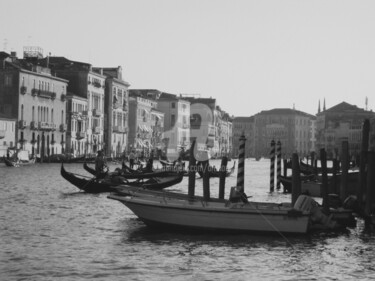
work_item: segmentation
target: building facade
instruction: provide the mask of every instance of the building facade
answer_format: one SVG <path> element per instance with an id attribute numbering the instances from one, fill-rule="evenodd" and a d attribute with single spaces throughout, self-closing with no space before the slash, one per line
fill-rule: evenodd
<path id="1" fill-rule="evenodd" d="M 159 97 L 157 101 L 157 107 L 159 111 L 164 113 L 164 134 L 166 151 L 168 158 L 172 159 L 178 157 L 180 151 L 183 150 L 189 149 L 190 145 L 190 102 L 176 95 L 163 92 Z"/>
<path id="2" fill-rule="evenodd" d="M 252 117 L 237 117 L 233 118 L 233 144 L 232 157 L 236 157 L 237 158 L 239 154 L 239 146 L 240 144 L 239 140 L 242 135 L 244 135 L 246 139 L 245 146 L 245 157 L 247 158 L 252 157 L 256 157 L 254 150 L 254 116 L 250 116 Z"/>
<path id="3" fill-rule="evenodd" d="M 260 112 L 254 116 L 254 152 L 255 156 L 268 157 L 271 149 L 271 141 L 273 140 L 277 143 L 279 140 L 281 143 L 283 157 L 291 157 L 292 153 L 296 152 L 302 157 L 310 155 L 311 149 L 310 145 L 311 143 L 311 120 L 315 117 L 309 114 L 293 109 L 279 108 L 281 109 L 274 109 Z"/>
<path id="4" fill-rule="evenodd" d="M 374 112 L 365 110 L 349 104 L 345 102 L 343 102 L 317 114 L 317 138 L 316 153 L 322 148 L 326 150 L 328 158 L 333 158 L 338 156 L 341 152 L 342 141 L 349 141 L 349 153 L 352 158 L 357 157 L 360 153 L 362 137 L 362 129 L 364 120 L 374 118 L 375 114 Z"/>
<path id="5" fill-rule="evenodd" d="M 65 153 L 65 132 L 63 129 L 66 125 L 66 92 L 68 81 L 51 74 L 51 70 L 46 62 L 43 58 L 42 50 L 37 47 L 24 47 L 24 59 L 18 59 L 15 53 L 10 55 L 2 54 L 2 66 L 0 73 L 0 112 L 9 118 L 13 118 L 17 119 L 16 141 L 16 147 L 28 151 L 30 155 L 37 155 L 43 158 L 55 154 Z"/>
<path id="6" fill-rule="evenodd" d="M 16 124 L 17 120 L 16 119 L 6 118 L 1 114 L 0 115 L 0 157 L 6 156 L 9 148 L 13 148 L 16 142 Z"/>
<path id="7" fill-rule="evenodd" d="M 153 148 L 155 158 L 156 157 L 162 156 L 164 149 L 165 151 L 164 141 L 163 143 L 164 137 L 164 113 L 152 107 L 151 112 L 151 127 L 152 129 L 151 144 Z"/>
<path id="8" fill-rule="evenodd" d="M 91 64 L 74 61 L 69 60 L 63 57 L 49 57 L 45 60 L 56 75 L 69 81 L 68 90 L 68 94 L 78 96 L 87 100 L 87 114 L 85 127 L 86 129 L 84 138 L 81 131 L 79 138 L 73 138 L 76 136 L 68 135 L 68 137 L 72 147 L 84 147 L 84 155 L 96 153 L 99 150 L 103 149 L 105 145 L 104 140 L 104 95 L 105 81 L 106 77 L 101 70 L 94 71 Z M 73 120 L 67 120 L 69 124 Z"/>
<path id="9" fill-rule="evenodd" d="M 105 85 L 106 83 L 105 92 L 104 124 L 104 133 L 105 151 L 106 155 L 114 157 L 119 157 L 126 152 L 128 145 L 128 139 L 129 127 L 128 123 L 129 119 L 128 117 L 129 109 L 129 96 L 128 87 L 131 85 L 122 79 L 122 69 L 120 66 L 115 68 L 98 68 L 97 71 L 102 73 L 106 76 Z"/>
<path id="10" fill-rule="evenodd" d="M 66 133 L 67 137 L 66 144 L 66 152 L 72 154 L 73 156 L 84 155 L 87 150 L 87 142 L 81 141 L 86 139 L 87 135 L 86 135 L 88 123 L 88 104 L 87 99 L 80 96 L 69 94 L 67 97 L 67 124 Z"/>
<path id="11" fill-rule="evenodd" d="M 153 109 L 157 109 L 157 102 L 153 95 L 145 95 L 142 93 L 140 93 L 136 90 L 129 90 L 129 149 L 135 151 L 139 157 L 149 156 L 153 149 L 152 141 L 153 131 L 152 127 L 154 126 L 151 113 Z"/>

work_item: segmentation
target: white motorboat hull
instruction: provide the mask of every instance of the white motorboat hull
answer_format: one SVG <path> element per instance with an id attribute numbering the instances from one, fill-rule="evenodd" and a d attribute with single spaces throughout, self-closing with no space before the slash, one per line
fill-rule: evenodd
<path id="1" fill-rule="evenodd" d="M 138 196 L 128 196 L 110 195 L 109 198 L 117 200 L 126 205 L 137 216 L 147 224 L 155 224 L 193 229 L 198 229 L 241 232 L 258 232 L 307 233 L 309 224 L 309 214 L 292 210 L 289 205 L 287 208 L 275 203 L 260 203 L 254 202 L 246 203 L 212 202 L 207 202 L 199 200 L 190 201 L 171 197 L 156 196 L 143 194 Z"/>

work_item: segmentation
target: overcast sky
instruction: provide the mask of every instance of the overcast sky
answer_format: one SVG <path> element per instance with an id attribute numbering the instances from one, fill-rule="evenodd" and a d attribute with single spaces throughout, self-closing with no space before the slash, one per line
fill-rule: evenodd
<path id="1" fill-rule="evenodd" d="M 192 94 L 216 98 L 222 109 L 235 116 L 249 116 L 264 110 L 276 108 L 293 108 L 316 115 L 319 100 L 326 99 L 326 108 L 331 107 L 344 101 L 365 109 L 365 100 L 368 96 L 368 109 L 375 110 L 375 1 L 321 1 L 243 0 L 188 0 L 184 1 L 172 0 L 96 1 L 15 0 L 9 1 L 1 0 L 0 33 L 0 50 L 15 51 L 21 58 L 24 46 L 40 46 L 46 55 L 64 56 L 72 60 L 87 62 L 95 66 L 111 67 L 121 65 L 123 69 L 123 78 L 135 89 L 156 89 L 175 94 Z"/>

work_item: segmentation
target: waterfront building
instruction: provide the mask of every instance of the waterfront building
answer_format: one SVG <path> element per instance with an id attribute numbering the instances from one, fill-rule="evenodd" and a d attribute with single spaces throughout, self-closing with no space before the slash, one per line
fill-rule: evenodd
<path id="1" fill-rule="evenodd" d="M 86 153 L 87 147 L 87 142 L 81 141 L 86 139 L 87 135 L 86 136 L 88 121 L 88 105 L 87 98 L 68 93 L 67 98 L 67 128 L 63 128 L 67 130 L 66 135 L 67 135 L 66 146 L 66 151 L 74 156 L 82 155 Z"/>
<path id="2" fill-rule="evenodd" d="M 105 151 L 106 155 L 114 157 L 119 157 L 126 151 L 128 144 L 128 136 L 129 128 L 128 123 L 129 101 L 129 97 L 128 88 L 130 84 L 122 79 L 122 68 L 119 66 L 112 68 L 94 68 L 95 71 L 102 73 L 106 76 L 105 84 L 106 84 L 105 90 L 104 123 L 104 133 Z"/>
<path id="3" fill-rule="evenodd" d="M 159 91 L 155 90 L 137 90 L 129 89 L 129 96 L 129 149 L 136 151 L 138 156 L 147 156 L 151 153 L 154 148 L 152 144 L 153 140 L 153 128 L 155 125 L 155 120 L 152 119 L 152 109 L 157 109 L 157 99 L 160 93 Z"/>
<path id="4" fill-rule="evenodd" d="M 239 146 L 240 144 L 239 140 L 242 135 L 244 135 L 246 139 L 245 146 L 245 156 L 246 158 L 251 157 L 257 157 L 255 156 L 254 147 L 254 116 L 250 116 L 248 117 L 234 117 L 233 120 L 233 144 L 232 157 L 238 157 L 239 153 Z"/>
<path id="5" fill-rule="evenodd" d="M 217 157 L 227 156 L 231 155 L 232 151 L 232 139 L 233 135 L 232 124 L 232 119 L 227 112 L 223 111 L 218 105 L 216 109 L 218 115 L 217 120 L 217 136 L 218 152 Z"/>
<path id="6" fill-rule="evenodd" d="M 151 112 L 151 127 L 152 129 L 151 144 L 153 148 L 154 152 L 154 156 L 158 157 L 162 155 L 163 150 L 165 150 L 165 146 L 163 141 L 164 139 L 164 112 L 162 112 L 152 107 Z"/>
<path id="7" fill-rule="evenodd" d="M 296 152 L 302 157 L 310 155 L 311 149 L 311 120 L 315 117 L 311 115 L 294 109 L 282 108 L 277 108 L 275 109 L 262 111 L 254 116 L 254 152 L 255 156 L 269 157 L 271 147 L 270 144 L 273 139 L 276 143 L 280 140 L 282 148 L 282 156 L 291 157 L 292 153 Z"/>
<path id="8" fill-rule="evenodd" d="M 8 148 L 13 148 L 16 142 L 16 125 L 17 119 L 7 118 L 2 114 L 0 114 L 0 157 L 6 156 Z"/>
<path id="9" fill-rule="evenodd" d="M 162 92 L 157 101 L 157 107 L 159 111 L 164 113 L 164 134 L 166 150 L 168 157 L 172 159 L 178 157 L 180 151 L 183 150 L 189 149 L 190 145 L 190 102 L 179 96 L 172 94 Z"/>
<path id="10" fill-rule="evenodd" d="M 216 107 L 216 99 L 210 98 L 201 98 L 185 96 L 183 98 L 190 102 L 190 122 L 191 130 L 190 134 L 192 139 L 197 139 L 197 150 L 208 150 L 211 156 L 218 155 L 219 153 L 219 129 L 218 129 L 220 113 L 218 111 Z"/>
<path id="11" fill-rule="evenodd" d="M 374 112 L 365 110 L 357 107 L 357 106 L 342 102 L 317 114 L 317 138 L 316 153 L 322 148 L 326 150 L 328 159 L 339 156 L 341 152 L 342 142 L 345 140 L 349 142 L 349 155 L 353 158 L 359 155 L 361 147 L 362 133 L 362 129 L 364 120 L 374 118 L 375 114 Z"/>
<path id="12" fill-rule="evenodd" d="M 38 47 L 24 47 L 23 59 L 18 59 L 16 53 L 12 52 L 10 55 L 3 52 L 0 53 L 1 66 L 0 71 L 0 113 L 9 118 L 17 119 L 16 140 L 15 146 L 20 149 L 27 150 L 30 155 L 36 155 L 44 157 L 65 152 L 65 131 L 66 123 L 65 119 L 66 113 L 66 92 L 68 81 L 55 75 L 49 67 L 48 60 L 44 59 L 42 49 Z"/>
<path id="13" fill-rule="evenodd" d="M 77 135 L 68 135 L 70 147 L 77 148 L 84 147 L 84 151 L 80 150 L 80 153 L 87 154 L 95 153 L 99 150 L 103 149 L 105 145 L 104 140 L 104 95 L 105 81 L 106 77 L 101 70 L 94 70 L 91 64 L 80 62 L 70 60 L 64 57 L 48 57 L 46 60 L 50 67 L 56 75 L 69 81 L 68 90 L 69 95 L 77 96 L 87 100 L 87 110 L 82 111 L 88 116 L 81 121 L 85 124 L 81 127 L 86 131 L 77 131 Z M 68 118 L 67 122 L 73 124 L 74 120 Z M 70 118 L 71 115 L 66 117 Z"/>

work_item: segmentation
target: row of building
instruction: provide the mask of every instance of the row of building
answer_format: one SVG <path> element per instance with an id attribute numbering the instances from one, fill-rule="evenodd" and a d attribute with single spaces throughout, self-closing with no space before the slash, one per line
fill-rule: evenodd
<path id="1" fill-rule="evenodd" d="M 132 150 L 142 153 L 166 153 L 170 156 L 178 154 L 180 150 L 189 147 L 191 138 L 198 138 L 200 149 L 210 150 L 212 155 L 228 155 L 232 149 L 232 123 L 229 114 L 220 109 L 214 98 L 197 98 L 193 96 L 175 95 L 152 89 L 148 90 L 129 89 L 130 84 L 123 79 L 121 67 L 94 67 L 90 64 L 70 60 L 64 57 L 49 56 L 43 57 L 42 49 L 35 47 L 25 47 L 22 60 L 14 53 L 0 52 L 0 156 L 4 155 L 8 148 L 18 148 L 29 151 L 30 155 L 48 156 L 56 154 L 90 155 L 104 149 L 106 155 L 115 157 Z"/>
<path id="2" fill-rule="evenodd" d="M 370 119 L 370 149 L 375 150 L 375 113 L 344 102 L 327 109 L 324 102 L 323 110 L 320 110 L 320 102 L 318 108 L 318 113 L 313 115 L 293 109 L 275 109 L 264 111 L 252 116 L 246 117 L 235 117 L 233 120 L 233 155 L 238 155 L 239 139 L 240 135 L 245 131 L 246 141 L 245 152 L 247 157 L 269 157 L 271 149 L 271 141 L 280 141 L 282 149 L 282 155 L 289 157 L 295 152 L 304 157 L 311 155 L 311 152 L 319 153 L 321 148 L 325 148 L 328 158 L 338 157 L 341 153 L 342 141 L 348 141 L 349 145 L 349 154 L 353 157 L 357 157 L 360 153 L 362 138 L 362 133 L 363 123 L 365 119 Z"/>
<path id="3" fill-rule="evenodd" d="M 230 155 L 235 157 L 238 155 L 239 139 L 243 133 L 247 137 L 246 150 L 246 157 L 268 157 L 272 140 L 281 142 L 283 155 L 288 157 L 295 151 L 304 157 L 325 147 L 329 157 L 339 154 L 342 140 L 349 140 L 350 155 L 358 156 L 361 145 L 363 119 L 371 119 L 371 146 L 375 144 L 375 113 L 344 102 L 327 109 L 324 101 L 323 110 L 318 105 L 318 113 L 313 115 L 294 109 L 275 109 L 263 111 L 255 115 L 247 117 L 232 117 L 218 106 L 215 98 L 203 98 L 192 95 L 176 95 L 153 89 L 129 89 L 130 84 L 122 78 L 122 67 L 94 67 L 90 64 L 70 60 L 64 57 L 49 56 L 44 57 L 41 49 L 37 47 L 25 47 L 22 60 L 14 53 L 0 52 L 0 156 L 5 155 L 8 148 L 19 148 L 29 151 L 29 155 L 49 156 L 55 154 L 89 155 L 103 149 L 107 156 L 117 157 L 132 150 L 142 153 L 166 154 L 169 158 L 177 156 L 180 151 L 189 147 L 193 138 L 197 140 L 199 150 L 208 150 L 212 156 Z"/>

